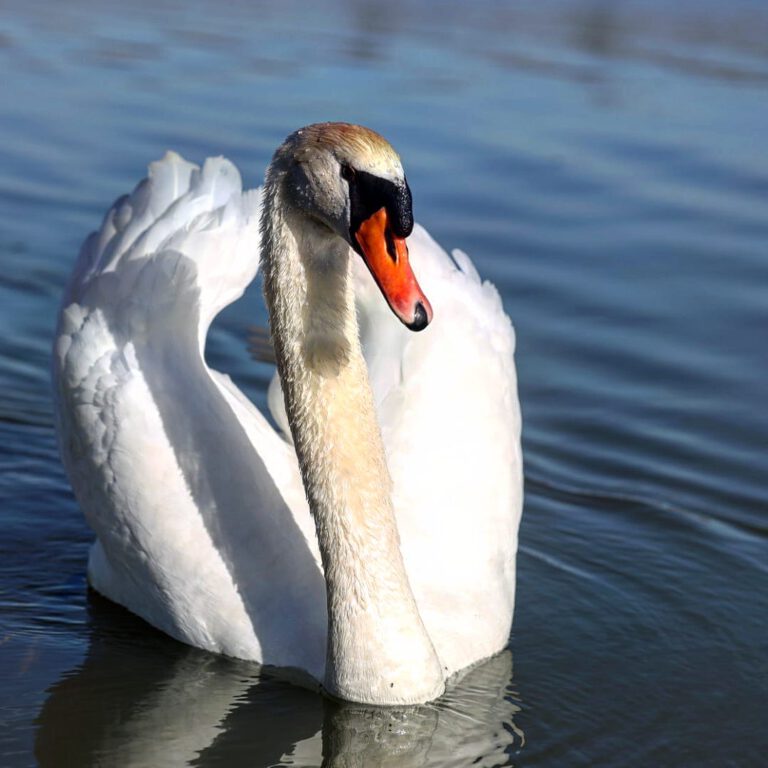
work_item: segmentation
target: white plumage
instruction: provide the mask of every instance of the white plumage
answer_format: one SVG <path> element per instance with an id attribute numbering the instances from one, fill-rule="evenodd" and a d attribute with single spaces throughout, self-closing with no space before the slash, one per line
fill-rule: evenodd
<path id="1" fill-rule="evenodd" d="M 82 509 L 96 536 L 87 569 L 94 588 L 179 640 L 214 652 L 303 671 L 323 681 L 327 628 L 326 595 L 315 532 L 291 439 L 277 433 L 227 376 L 209 369 L 202 354 L 209 325 L 217 313 L 240 296 L 258 270 L 260 191 L 242 192 L 238 170 L 224 158 L 208 159 L 201 170 L 172 153 L 150 166 L 149 178 L 111 207 L 100 230 L 85 241 L 64 299 L 56 336 L 53 364 L 57 421 L 64 463 Z M 457 251 L 450 258 L 418 224 L 409 240 L 412 265 L 435 310 L 435 320 L 426 331 L 414 335 L 394 318 L 363 264 L 355 257 L 355 288 L 361 336 L 393 484 L 393 499 L 406 570 L 420 614 L 447 676 L 499 651 L 507 642 L 514 604 L 517 534 L 522 503 L 521 426 L 513 359 L 514 333 L 493 285 L 481 282 L 468 256 Z M 288 430 L 278 384 L 271 387 L 269 401 L 277 423 Z"/>

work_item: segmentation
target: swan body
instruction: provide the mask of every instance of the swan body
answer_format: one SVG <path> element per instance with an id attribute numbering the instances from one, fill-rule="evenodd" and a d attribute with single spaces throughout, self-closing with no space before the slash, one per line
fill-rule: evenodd
<path id="1" fill-rule="evenodd" d="M 111 207 L 100 230 L 85 241 L 64 297 L 52 356 L 56 417 L 63 462 L 95 539 L 87 568 L 93 588 L 179 640 L 207 650 L 306 673 L 338 697 L 369 703 L 396 704 L 431 700 L 442 692 L 447 677 L 501 650 L 507 643 L 514 605 L 517 535 L 522 503 L 522 465 L 512 326 L 492 285 L 481 282 L 467 255 L 455 251 L 451 259 L 417 224 L 404 251 L 398 233 L 396 265 L 410 261 L 418 280 L 415 305 L 387 302 L 353 247 L 344 227 L 356 217 L 352 184 L 338 178 L 338 163 L 353 162 L 360 179 L 406 186 L 398 159 L 387 143 L 364 129 L 333 124 L 298 131 L 276 152 L 264 190 L 243 191 L 238 171 L 225 158 L 208 159 L 201 169 L 172 153 L 150 166 L 149 177 Z M 215 314 L 242 294 L 261 264 L 279 370 L 268 396 L 277 431 L 226 376 L 210 369 L 203 358 L 206 334 Z M 426 331 L 412 333 L 432 312 L 436 316 Z"/>

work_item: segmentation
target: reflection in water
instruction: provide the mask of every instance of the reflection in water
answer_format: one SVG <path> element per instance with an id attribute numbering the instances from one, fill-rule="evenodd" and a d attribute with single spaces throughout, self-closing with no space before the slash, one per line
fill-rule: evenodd
<path id="1" fill-rule="evenodd" d="M 392 763 L 462 764 L 515 762 L 522 738 L 509 730 L 525 716 L 524 762 L 541 766 L 763 766 L 768 753 L 766 647 L 768 537 L 765 285 L 768 280 L 768 156 L 763 147 L 768 114 L 768 4 L 763 0 L 558 0 L 525 3 L 394 0 L 385 7 L 366 0 L 234 2 L 155 0 L 54 3 L 7 0 L 0 21 L 0 319 L 0 641 L 0 760 L 1 767 L 29 766 L 32 719 L 42 766 L 323 764 L 368 759 L 383 738 Z M 53 446 L 48 368 L 53 318 L 78 245 L 110 199 L 168 147 L 198 159 L 219 152 L 235 159 L 251 185 L 257 183 L 277 141 L 298 124 L 340 117 L 368 123 L 397 141 L 419 206 L 417 217 L 447 245 L 467 249 L 482 275 L 495 283 L 517 327 L 527 484 L 515 626 L 515 684 L 523 687 L 530 709 L 516 714 L 507 673 L 488 674 L 488 725 L 473 722 L 484 710 L 465 683 L 435 706 L 404 713 L 388 723 L 258 675 L 251 668 L 190 651 L 100 601 L 83 624 L 85 554 L 92 538 L 68 489 Z M 208 357 L 262 407 L 272 370 L 250 363 L 243 347 L 247 326 L 265 321 L 258 283 L 212 326 Z M 89 647 L 86 662 L 42 694 Z"/>
<path id="2" fill-rule="evenodd" d="M 117 759 L 121 768 L 161 768 L 165 766 L 266 766 L 280 764 L 303 766 L 396 766 L 400 768 L 475 764 L 481 766 L 509 764 L 509 754 L 523 746 L 523 734 L 512 720 L 521 708 L 511 687 L 512 659 L 508 651 L 467 673 L 438 702 L 420 707 L 378 708 L 326 700 L 315 693 L 260 675 L 253 665 L 222 658 L 189 648 L 149 629 L 138 619 L 91 592 L 88 607 L 91 620 L 90 646 L 84 663 L 53 685 L 38 717 L 35 753 L 41 767 L 114 765 Z"/>

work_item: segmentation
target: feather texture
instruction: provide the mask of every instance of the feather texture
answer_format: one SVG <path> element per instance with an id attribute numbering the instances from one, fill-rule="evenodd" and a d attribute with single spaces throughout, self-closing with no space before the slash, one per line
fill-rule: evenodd
<path id="1" fill-rule="evenodd" d="M 208 368 L 202 354 L 208 327 L 218 312 L 241 295 L 258 270 L 260 191 L 243 192 L 237 168 L 222 158 L 210 159 L 200 168 L 171 153 L 150 166 L 149 177 L 111 207 L 100 229 L 85 241 L 63 300 L 52 359 L 57 423 L 63 461 L 82 509 L 97 538 L 89 559 L 89 580 L 97 590 L 181 641 L 212 651 L 277 666 L 297 668 L 322 681 L 325 661 L 327 622 L 325 588 L 314 529 L 288 431 L 278 379 L 270 386 L 269 405 L 284 434 L 278 433 L 227 377 Z M 457 252 L 450 258 L 418 224 L 409 240 L 412 264 L 436 312 L 428 330 L 413 335 L 395 320 L 363 264 L 355 264 L 355 289 L 361 336 L 394 489 L 393 498 L 404 561 L 418 608 L 447 676 L 500 650 L 507 642 L 514 602 L 517 536 L 522 500 L 520 421 L 514 364 L 514 332 L 493 286 L 482 282 L 467 255 Z"/>

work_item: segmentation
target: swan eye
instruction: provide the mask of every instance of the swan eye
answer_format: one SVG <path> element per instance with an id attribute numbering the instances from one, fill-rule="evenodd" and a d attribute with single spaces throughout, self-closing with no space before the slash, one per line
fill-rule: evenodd
<path id="1" fill-rule="evenodd" d="M 341 164 L 341 174 L 342 178 L 351 183 L 355 177 L 356 173 L 354 169 L 350 165 L 346 164 Z"/>

